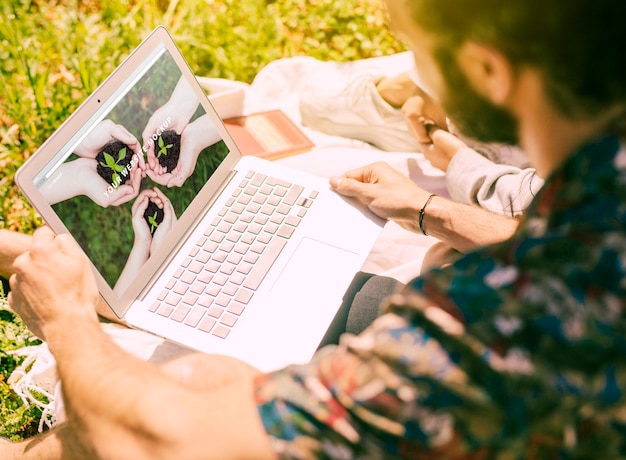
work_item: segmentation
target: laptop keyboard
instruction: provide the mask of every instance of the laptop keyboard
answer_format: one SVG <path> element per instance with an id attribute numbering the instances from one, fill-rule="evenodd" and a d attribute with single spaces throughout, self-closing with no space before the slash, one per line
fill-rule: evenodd
<path id="1" fill-rule="evenodd" d="M 149 309 L 154 313 L 220 338 L 225 339 L 241 317 L 261 283 L 319 193 L 315 191 L 304 197 L 304 187 L 255 172 L 250 171 L 215 219 L 200 238 Z"/>

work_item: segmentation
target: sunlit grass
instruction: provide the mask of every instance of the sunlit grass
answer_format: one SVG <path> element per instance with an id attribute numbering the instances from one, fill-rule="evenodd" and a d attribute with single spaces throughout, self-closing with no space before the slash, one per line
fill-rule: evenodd
<path id="1" fill-rule="evenodd" d="M 3 3 L 0 16 L 0 60 L 2 68 L 0 79 L 0 164 L 3 174 L 0 184 L 0 227 L 30 232 L 40 223 L 38 217 L 20 197 L 12 182 L 14 172 L 82 101 L 156 25 L 163 24 L 168 28 L 196 74 L 233 79 L 249 82 L 264 65 L 277 58 L 296 55 L 309 55 L 322 59 L 345 60 L 393 53 L 404 48 L 386 29 L 384 13 L 378 0 L 322 0 L 304 1 L 292 0 L 262 3 L 258 0 L 183 0 L 167 2 L 154 0 L 124 1 L 18 1 Z"/>

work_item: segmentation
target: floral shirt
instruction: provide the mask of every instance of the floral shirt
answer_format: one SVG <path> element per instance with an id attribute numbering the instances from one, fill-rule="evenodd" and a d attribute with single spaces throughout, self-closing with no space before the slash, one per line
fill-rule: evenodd
<path id="1" fill-rule="evenodd" d="M 602 459 L 626 458 L 626 322 L 623 315 L 626 296 L 626 166 L 617 137 L 607 137 L 587 145 L 570 157 L 550 178 L 531 205 L 516 235 L 506 242 L 469 253 L 450 266 L 429 273 L 410 282 L 402 293 L 391 297 L 384 312 L 361 336 L 344 336 L 339 346 L 319 350 L 310 364 L 290 367 L 258 378 L 256 392 L 258 410 L 280 458 L 376 459 L 381 458 L 517 458 Z M 462 322 L 440 322 L 441 308 Z"/>

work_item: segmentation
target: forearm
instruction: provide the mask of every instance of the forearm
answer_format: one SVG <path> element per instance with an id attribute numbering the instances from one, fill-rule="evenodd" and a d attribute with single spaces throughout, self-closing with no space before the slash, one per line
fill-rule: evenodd
<path id="1" fill-rule="evenodd" d="M 178 115 L 182 117 L 187 121 L 191 118 L 197 108 L 199 103 L 191 87 L 184 78 L 181 77 L 168 101 L 168 106 L 175 107 Z"/>
<path id="2" fill-rule="evenodd" d="M 115 286 L 114 291 L 119 294 L 123 292 L 128 288 L 134 277 L 145 263 L 149 256 L 149 244 L 144 242 L 138 242 L 136 241 L 132 248 L 125 265 L 121 273 Z"/>
<path id="3" fill-rule="evenodd" d="M 212 145 L 221 140 L 221 137 L 215 126 L 208 115 L 203 115 L 192 122 L 185 128 L 189 131 L 193 140 L 199 144 L 193 149 L 199 152 L 205 148 Z"/>
<path id="4" fill-rule="evenodd" d="M 461 204 L 435 195 L 424 211 L 424 216 L 422 222 L 422 228 L 429 235 L 442 241 L 451 247 L 461 252 L 466 252 L 481 246 L 498 243 L 512 237 L 520 222 L 516 219 L 505 217 L 485 210 L 476 206 Z M 415 213 L 415 220 L 419 221 L 419 209 Z"/>
<path id="5" fill-rule="evenodd" d="M 449 164 L 446 173 L 446 184 L 451 196 L 454 201 L 469 204 L 476 204 L 485 209 L 496 213 L 512 217 L 523 214 L 535 195 L 543 185 L 543 180 L 538 177 L 532 168 L 521 169 L 512 165 L 494 163 L 475 151 L 467 148 L 456 153 Z"/>
<path id="6" fill-rule="evenodd" d="M 74 433 L 84 445 L 92 446 L 99 456 L 110 458 L 156 459 L 161 458 L 272 458 L 252 398 L 252 380 L 244 375 L 229 379 L 222 376 L 229 371 L 230 360 L 222 361 L 204 375 L 204 389 L 184 384 L 185 375 L 175 378 L 156 365 L 136 358 L 124 352 L 103 332 L 98 323 L 77 320 L 74 324 L 64 324 L 64 328 L 50 331 L 46 334 L 49 347 L 55 356 L 63 388 L 69 418 L 81 431 Z M 248 438 L 246 443 L 237 442 L 240 437 Z M 67 330 L 72 331 L 70 341 L 67 336 Z"/>
<path id="7" fill-rule="evenodd" d="M 57 362 L 57 370 L 63 386 L 64 401 L 68 415 L 74 426 L 82 426 L 82 431 L 75 433 L 83 444 L 92 445 L 98 450 L 103 440 L 102 433 L 108 431 L 133 431 L 138 441 L 149 434 L 150 428 L 143 420 L 143 411 L 139 407 L 150 392 L 146 384 L 160 379 L 154 366 L 124 353 L 101 328 L 98 322 L 69 319 L 63 322 L 63 327 L 47 328 L 46 341 Z"/>

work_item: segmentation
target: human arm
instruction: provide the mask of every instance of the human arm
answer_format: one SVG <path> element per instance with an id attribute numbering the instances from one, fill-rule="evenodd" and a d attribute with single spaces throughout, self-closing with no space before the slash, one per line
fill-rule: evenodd
<path id="1" fill-rule="evenodd" d="M 536 173 L 535 168 L 521 168 L 504 164 L 497 164 L 484 157 L 474 150 L 468 148 L 461 150 L 451 159 L 446 172 L 446 185 L 452 199 L 461 203 L 474 204 L 493 212 L 511 217 L 523 214 L 545 182 Z"/>
<path id="2" fill-rule="evenodd" d="M 475 204 L 489 211 L 511 217 L 519 216 L 525 211 L 537 192 L 543 185 L 543 180 L 536 176 L 534 168 L 520 168 L 512 165 L 495 163 L 468 146 L 459 138 L 447 131 L 447 122 L 442 125 L 440 120 L 429 125 L 430 119 L 424 109 L 424 101 L 419 97 L 412 97 L 407 100 L 402 109 L 407 121 L 410 132 L 417 138 L 424 156 L 435 167 L 446 172 L 446 184 L 451 197 L 455 201 L 468 204 Z M 445 129 L 439 127 L 444 125 Z"/>
<path id="3" fill-rule="evenodd" d="M 164 212 L 163 219 L 154 233 L 152 238 L 152 242 L 150 246 L 150 254 L 153 254 L 159 247 L 170 231 L 177 222 L 177 218 L 171 202 L 159 188 L 155 187 L 153 188 L 154 195 L 152 199 Z"/>
<path id="4" fill-rule="evenodd" d="M 156 140 L 161 133 L 167 130 L 173 130 L 180 135 L 184 130 L 200 103 L 195 96 L 192 88 L 183 77 L 181 77 L 167 102 L 155 111 L 147 122 L 142 134 L 143 148 L 146 152 L 148 163 L 148 169 L 155 170 L 159 164 L 155 154 L 155 146 Z"/>
<path id="5" fill-rule="evenodd" d="M 52 186 L 46 189 L 46 198 L 51 205 L 79 195 L 85 195 L 101 207 L 118 206 L 131 200 L 137 195 L 143 174 L 142 168 L 136 167 L 130 171 L 130 181 L 115 188 L 106 182 L 97 172 L 95 159 L 80 158 L 61 164 L 57 170 L 62 179 Z"/>
<path id="6" fill-rule="evenodd" d="M 141 147 L 138 140 L 122 125 L 116 123 L 109 119 L 103 119 L 90 133 L 74 150 L 75 154 L 81 157 L 95 159 L 98 154 L 106 144 L 112 141 L 117 140 L 127 145 L 137 156 L 139 167 L 145 169 L 145 164 L 144 159 L 141 153 Z"/>
<path id="7" fill-rule="evenodd" d="M 133 245 L 127 259 L 123 269 L 115 285 L 114 290 L 118 294 L 123 292 L 127 289 L 137 273 L 149 258 L 150 254 L 150 248 L 152 241 L 152 236 L 143 215 L 150 201 L 151 190 L 144 190 L 140 192 L 131 209 L 132 221 L 131 219 L 134 235 Z"/>
<path id="8" fill-rule="evenodd" d="M 94 308 L 98 293 L 88 262 L 76 244 L 66 234 L 56 237 L 45 227 L 35 233 L 31 249 L 15 261 L 16 274 L 11 277 L 10 303 L 31 329 L 46 341 L 57 362 L 57 369 L 62 382 L 68 417 L 66 428 L 80 448 L 104 458 L 131 458 L 135 459 L 206 458 L 226 459 L 233 458 L 269 459 L 274 458 L 253 401 L 253 379 L 258 372 L 238 361 L 222 357 L 205 357 L 203 385 L 189 379 L 190 368 L 176 376 L 169 371 L 125 353 L 101 330 Z M 60 445 L 60 440 L 51 436 L 51 445 Z"/>
<path id="9" fill-rule="evenodd" d="M 155 187 L 152 189 L 146 189 L 141 192 L 133 204 L 131 211 L 132 217 L 132 223 L 134 234 L 134 242 L 123 269 L 114 288 L 115 292 L 120 293 L 125 291 L 136 274 L 146 262 L 167 235 L 177 221 L 173 208 L 169 200 L 159 188 Z M 151 201 L 164 211 L 163 220 L 152 235 L 149 226 L 144 217 L 144 214 L 148 206 Z"/>
<path id="10" fill-rule="evenodd" d="M 342 195 L 353 197 L 368 206 L 371 211 L 383 218 L 393 220 L 405 229 L 420 234 L 419 213 L 431 194 L 414 183 L 410 179 L 383 162 L 378 162 L 346 173 L 341 177 L 330 178 L 331 187 Z M 513 234 L 519 224 L 517 220 L 495 214 L 477 207 L 454 202 L 442 197 L 434 196 L 425 210 L 422 226 L 428 235 L 434 236 L 453 248 L 463 252 L 485 245 L 506 240 Z"/>
<path id="11" fill-rule="evenodd" d="M 487 427 L 486 433 L 504 413 L 489 407 L 492 403 L 455 364 L 454 357 L 418 325 L 418 315 L 412 312 L 412 306 L 422 311 L 419 318 L 431 324 L 433 328 L 445 331 L 455 340 L 463 333 L 463 326 L 444 312 L 428 306 L 424 299 L 410 300 L 411 294 L 392 296 L 393 302 L 408 309 L 402 312 L 388 309 L 371 326 L 358 336 L 344 335 L 338 347 L 324 347 L 307 365 L 289 367 L 260 378 L 257 390 L 257 399 L 265 426 L 277 450 L 287 458 L 335 458 L 340 451 L 345 458 L 413 458 L 420 459 L 449 458 L 464 458 L 473 449 L 467 443 L 475 433 L 461 433 L 467 427 L 469 432 Z"/>

